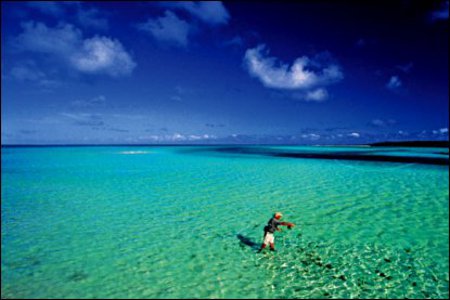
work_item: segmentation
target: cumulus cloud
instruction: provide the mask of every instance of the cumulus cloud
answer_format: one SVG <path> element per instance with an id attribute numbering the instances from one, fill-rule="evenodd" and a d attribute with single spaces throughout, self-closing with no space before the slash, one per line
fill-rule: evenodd
<path id="1" fill-rule="evenodd" d="M 70 67 L 82 73 L 101 74 L 106 74 L 115 77 L 130 74 L 137 65 L 118 40 L 102 36 L 95 36 L 89 39 L 83 39 L 82 32 L 72 25 L 59 23 L 55 28 L 48 27 L 42 23 L 28 22 L 22 24 L 23 31 L 15 40 L 14 44 L 17 50 L 49 54 L 65 63 Z"/>
<path id="2" fill-rule="evenodd" d="M 23 61 L 18 63 L 11 69 L 10 74 L 13 79 L 24 82 L 36 84 L 37 86 L 50 89 L 58 87 L 61 83 L 57 80 L 52 79 L 42 70 L 41 70 L 33 60 Z"/>
<path id="3" fill-rule="evenodd" d="M 76 21 L 80 26 L 88 28 L 93 28 L 97 29 L 104 30 L 108 29 L 109 25 L 107 19 L 101 16 L 101 12 L 97 9 L 92 7 L 90 8 L 86 8 L 86 4 L 82 2 L 78 1 L 31 1 L 26 3 L 28 6 L 44 14 L 58 18 L 70 19 L 72 21 Z"/>
<path id="4" fill-rule="evenodd" d="M 47 27 L 45 24 L 38 22 L 37 23 L 30 21 L 31 22 L 22 23 L 23 32 L 16 38 L 14 44 L 17 49 L 27 51 L 64 56 L 72 54 L 79 45 L 82 39 L 82 35 L 81 31 L 70 24 L 59 23 L 56 27 L 52 28 Z"/>
<path id="5" fill-rule="evenodd" d="M 97 29 L 104 30 L 108 29 L 109 25 L 108 20 L 105 18 L 100 17 L 100 11 L 97 9 L 93 8 L 87 9 L 83 9 L 79 8 L 77 15 L 77 18 L 81 26 L 89 28 L 93 28 Z"/>
<path id="6" fill-rule="evenodd" d="M 302 138 L 311 140 L 315 141 L 320 139 L 322 137 L 318 134 L 312 133 L 307 133 L 309 134 L 304 134 L 300 135 Z"/>
<path id="7" fill-rule="evenodd" d="M 435 135 L 448 135 L 448 128 L 439 128 L 441 129 L 432 130 L 432 133 Z"/>
<path id="8" fill-rule="evenodd" d="M 271 88 L 293 90 L 302 89 L 304 90 L 313 88 L 321 85 L 325 85 L 340 81 L 344 77 L 340 67 L 332 63 L 324 64 L 318 60 L 310 59 L 305 56 L 300 57 L 295 60 L 291 66 L 278 61 L 275 57 L 269 57 L 265 45 L 260 45 L 255 48 L 248 49 L 245 54 L 244 61 L 250 75 L 257 78 L 262 82 L 264 86 Z M 325 95 L 324 91 L 318 92 L 316 90 L 316 95 Z M 310 98 L 315 96 L 311 93 Z"/>
<path id="9" fill-rule="evenodd" d="M 398 76 L 391 76 L 390 80 L 389 81 L 386 85 L 387 88 L 393 90 L 400 88 L 402 85 L 402 83 Z"/>
<path id="10" fill-rule="evenodd" d="M 190 24 L 183 20 L 178 18 L 173 12 L 169 11 L 165 11 L 164 16 L 154 19 L 148 19 L 147 22 L 143 23 L 137 25 L 137 28 L 150 34 L 156 39 L 160 41 L 165 42 L 177 46 L 186 47 L 188 44 L 188 36 L 191 30 Z"/>
<path id="11" fill-rule="evenodd" d="M 360 134 L 356 132 L 353 132 L 347 135 L 350 137 L 359 138 L 360 136 Z"/>
<path id="12" fill-rule="evenodd" d="M 204 142 L 217 139 L 217 136 L 209 134 L 186 134 L 178 133 L 179 132 L 172 134 L 154 135 L 142 136 L 138 138 L 141 140 L 145 140 L 155 142 L 160 142 L 158 143 L 165 142 L 175 143 L 180 142 L 196 142 L 200 141 Z"/>
<path id="13" fill-rule="evenodd" d="M 174 2 L 163 2 L 162 6 L 163 5 L 175 9 L 181 9 L 186 11 L 193 16 L 210 25 L 216 25 L 227 24 L 229 20 L 230 16 L 228 12 L 224 6 L 221 1 L 195 1 L 197 2 L 189 1 L 176 1 Z"/>
<path id="14" fill-rule="evenodd" d="M 328 93 L 325 89 L 321 88 L 311 91 L 309 91 L 306 93 L 305 100 L 310 101 L 316 101 L 318 102 L 326 100 L 328 97 Z"/>
<path id="15" fill-rule="evenodd" d="M 114 77 L 131 74 L 136 65 L 135 63 L 131 58 L 129 54 L 125 51 L 122 45 L 118 40 L 102 37 L 95 36 L 94 38 L 84 40 L 79 52 L 73 54 L 70 60 L 72 65 L 79 71 L 87 73 L 102 73 L 110 75 Z"/>
<path id="16" fill-rule="evenodd" d="M 227 24 L 230 17 L 228 12 L 220 1 L 200 1 L 196 2 L 188 1 L 169 1 L 167 2 L 160 2 L 159 5 L 171 9 L 164 12 L 164 16 L 156 18 L 150 18 L 144 23 L 140 23 L 135 26 L 140 30 L 149 33 L 155 39 L 163 43 L 174 46 L 183 47 L 187 47 L 189 42 L 189 36 L 199 29 L 199 23 L 210 25 L 220 25 Z M 174 11 L 188 12 L 188 18 L 180 18 Z M 202 22 L 195 22 L 196 19 Z M 193 18 L 189 18 L 190 14 Z"/>

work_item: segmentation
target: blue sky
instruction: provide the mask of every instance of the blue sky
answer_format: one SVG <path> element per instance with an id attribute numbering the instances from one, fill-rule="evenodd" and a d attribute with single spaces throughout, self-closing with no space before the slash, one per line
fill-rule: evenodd
<path id="1" fill-rule="evenodd" d="M 392 140 L 448 140 L 448 1 L 349 1 L 281 3 L 194 2 L 2 2 L 2 104 L 1 108 L 2 144 L 91 144 L 254 143 L 308 144 L 356 144 Z"/>

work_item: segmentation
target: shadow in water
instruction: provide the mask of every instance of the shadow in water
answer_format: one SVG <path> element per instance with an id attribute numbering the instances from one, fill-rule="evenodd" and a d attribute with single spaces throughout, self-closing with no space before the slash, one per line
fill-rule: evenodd
<path id="1" fill-rule="evenodd" d="M 259 244 L 255 242 L 254 242 L 249 238 L 240 234 L 237 234 L 237 238 L 239 239 L 241 243 L 255 249 L 257 249 L 259 248 Z"/>

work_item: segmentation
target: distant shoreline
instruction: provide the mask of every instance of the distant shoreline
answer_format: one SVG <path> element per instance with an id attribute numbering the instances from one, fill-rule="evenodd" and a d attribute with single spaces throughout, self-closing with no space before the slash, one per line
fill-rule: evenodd
<path id="1" fill-rule="evenodd" d="M 432 148 L 436 147 L 441 148 L 449 148 L 449 141 L 387 141 L 383 142 L 379 142 L 366 144 L 338 144 L 332 145 L 326 144 L 322 145 L 312 144 L 252 144 L 233 144 L 229 143 L 225 144 L 224 143 L 210 144 L 169 144 L 2 144 L 1 148 L 26 147 L 150 147 L 169 146 L 173 147 L 180 146 L 306 146 L 339 147 L 425 147 Z"/>
<path id="2" fill-rule="evenodd" d="M 393 142 L 387 141 L 385 142 L 381 142 L 369 144 L 370 146 L 377 147 L 382 146 L 393 147 L 397 147 L 401 146 L 406 147 L 438 147 L 449 148 L 449 141 L 409 141 Z"/>

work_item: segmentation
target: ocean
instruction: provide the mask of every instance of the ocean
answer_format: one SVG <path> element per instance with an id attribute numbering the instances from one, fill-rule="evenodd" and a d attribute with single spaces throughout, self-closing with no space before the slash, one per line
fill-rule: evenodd
<path id="1" fill-rule="evenodd" d="M 449 298 L 449 169 L 447 148 L 250 146 L 95 146 L 65 147 L 1 147 L 1 298 Z M 283 213 L 282 221 L 295 222 L 295 228 L 275 233 L 275 253 L 266 249 L 261 253 L 256 253 L 262 241 L 264 225 L 278 211 Z"/>

